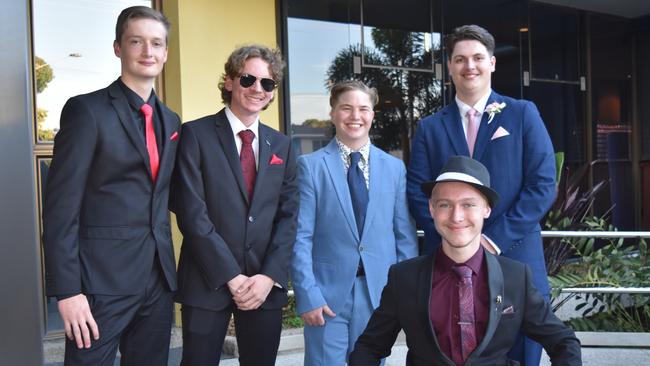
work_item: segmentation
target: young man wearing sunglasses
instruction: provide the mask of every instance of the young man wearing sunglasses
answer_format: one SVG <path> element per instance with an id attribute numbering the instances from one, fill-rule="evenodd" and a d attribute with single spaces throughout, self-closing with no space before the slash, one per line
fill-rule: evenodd
<path id="1" fill-rule="evenodd" d="M 176 300 L 183 305 L 183 365 L 218 365 L 230 317 L 234 316 L 241 365 L 274 365 L 280 338 L 282 309 L 287 303 L 287 284 L 289 263 L 295 238 L 298 203 L 295 156 L 288 137 L 259 122 L 259 114 L 274 98 L 274 91 L 282 76 L 283 62 L 279 51 L 255 45 L 238 48 L 231 54 L 225 66 L 225 72 L 219 85 L 225 108 L 215 114 L 184 124 L 179 149 L 172 206 L 184 237 L 178 270 L 179 288 Z"/>

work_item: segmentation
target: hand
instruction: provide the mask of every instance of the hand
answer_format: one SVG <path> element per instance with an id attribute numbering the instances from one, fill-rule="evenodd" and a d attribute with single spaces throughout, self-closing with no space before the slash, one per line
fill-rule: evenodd
<path id="1" fill-rule="evenodd" d="M 250 278 L 244 275 L 240 274 L 239 274 L 228 282 L 227 284 L 231 293 L 234 297 L 240 295 L 248 289 L 242 285 Z"/>
<path id="2" fill-rule="evenodd" d="M 239 310 L 245 310 L 243 311 L 257 309 L 265 300 L 274 285 L 275 281 L 266 275 L 258 274 L 247 279 L 241 286 L 244 290 L 234 295 L 233 299 Z"/>
<path id="3" fill-rule="evenodd" d="M 492 254 L 497 255 L 497 251 L 496 250 L 490 242 L 483 236 L 481 236 L 481 244 L 486 250 Z"/>
<path id="4" fill-rule="evenodd" d="M 90 335 L 92 331 L 94 341 L 99 339 L 99 332 L 98 327 L 92 315 L 86 296 L 84 294 L 80 294 L 58 301 L 58 306 L 59 312 L 64 323 L 65 333 L 70 340 L 75 340 L 76 344 L 79 349 L 86 348 L 90 348 L 91 344 Z"/>
<path id="5" fill-rule="evenodd" d="M 312 326 L 322 326 L 326 323 L 323 316 L 323 312 L 324 314 L 330 317 L 334 317 L 337 315 L 326 305 L 317 308 L 301 314 L 301 318 L 305 324 Z"/>

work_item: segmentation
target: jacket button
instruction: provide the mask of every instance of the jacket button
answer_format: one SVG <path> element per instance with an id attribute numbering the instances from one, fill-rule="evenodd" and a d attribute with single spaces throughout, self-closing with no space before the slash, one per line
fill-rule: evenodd
<path id="1" fill-rule="evenodd" d="M 253 216 L 249 216 L 248 219 L 248 221 L 252 223 L 254 221 L 254 217 Z"/>
<path id="2" fill-rule="evenodd" d="M 364 246 L 362 245 L 359 246 L 359 251 L 363 251 L 364 250 Z"/>

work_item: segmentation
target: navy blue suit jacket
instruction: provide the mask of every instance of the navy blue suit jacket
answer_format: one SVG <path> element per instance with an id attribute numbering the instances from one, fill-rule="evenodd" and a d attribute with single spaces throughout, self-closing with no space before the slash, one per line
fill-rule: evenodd
<path id="1" fill-rule="evenodd" d="M 492 92 L 488 100 L 488 105 L 494 102 L 507 103 L 505 107 L 490 120 L 488 113 L 484 113 L 479 129 L 473 158 L 485 165 L 490 173 L 491 187 L 499 193 L 500 200 L 485 223 L 483 233 L 496 243 L 504 256 L 529 264 L 534 274 L 534 283 L 543 294 L 549 294 L 539 222 L 550 207 L 556 195 L 555 182 L 555 163 L 553 147 L 544 124 L 535 105 L 531 101 L 517 100 Z M 420 121 L 413 141 L 411 158 L 407 175 L 407 192 L 411 213 L 426 234 L 424 253 L 432 253 L 440 244 L 440 237 L 436 231 L 428 207 L 428 199 L 420 190 L 421 183 L 435 179 L 450 156 L 457 155 L 470 156 L 457 104 L 453 101 L 439 112 Z"/>

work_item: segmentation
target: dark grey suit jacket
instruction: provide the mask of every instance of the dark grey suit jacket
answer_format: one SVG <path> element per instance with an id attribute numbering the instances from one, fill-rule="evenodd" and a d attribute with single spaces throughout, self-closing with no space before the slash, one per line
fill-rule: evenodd
<path id="1" fill-rule="evenodd" d="M 51 296 L 74 295 L 79 293 L 110 295 L 133 295 L 143 290 L 149 277 L 156 253 L 168 285 L 172 291 L 176 289 L 176 274 L 168 211 L 170 181 L 174 166 L 177 142 L 180 131 L 180 121 L 177 115 L 159 101 L 163 141 L 159 142 L 160 164 L 156 183 L 152 183 L 149 157 L 142 134 L 137 128 L 124 93 L 116 81 L 106 88 L 68 99 L 61 115 L 61 127 L 55 138 L 53 160 L 48 173 L 43 212 L 45 263 L 47 294 Z"/>
<path id="2" fill-rule="evenodd" d="M 551 358 L 553 365 L 581 365 L 580 344 L 573 331 L 562 323 L 552 312 L 551 308 L 532 283 L 530 271 L 524 264 L 502 257 L 497 257 L 486 252 L 485 257 L 488 273 L 488 282 L 491 305 L 486 333 L 482 341 L 470 355 L 465 365 L 517 365 L 516 361 L 508 360 L 507 353 L 513 345 L 520 328 L 525 335 L 542 344 Z M 429 296 L 449 296 L 449 294 L 431 294 L 433 264 L 435 260 L 435 254 L 415 258 L 392 266 L 389 275 L 388 282 L 383 291 L 379 306 L 374 312 L 364 332 L 359 338 L 350 357 L 350 366 L 379 365 L 381 359 L 388 356 L 398 334 L 401 329 L 405 331 L 408 350 L 406 364 L 412 366 L 455 365 L 440 349 L 429 316 Z M 514 313 L 503 314 L 503 310 L 513 306 Z"/>
<path id="3" fill-rule="evenodd" d="M 216 114 L 185 123 L 178 155 L 173 196 L 173 209 L 184 237 L 178 267 L 179 289 L 175 300 L 186 305 L 213 310 L 223 310 L 231 304 L 233 298 L 226 283 L 240 273 L 249 276 L 257 274 L 265 274 L 282 286 L 274 287 L 261 307 L 267 309 L 283 307 L 287 302 L 288 271 L 296 232 L 296 220 L 298 208 L 298 193 L 296 179 L 296 159 L 288 137 L 260 123 L 259 128 L 259 162 L 252 202 L 249 202 L 233 133 L 226 116 L 224 109 Z"/>

